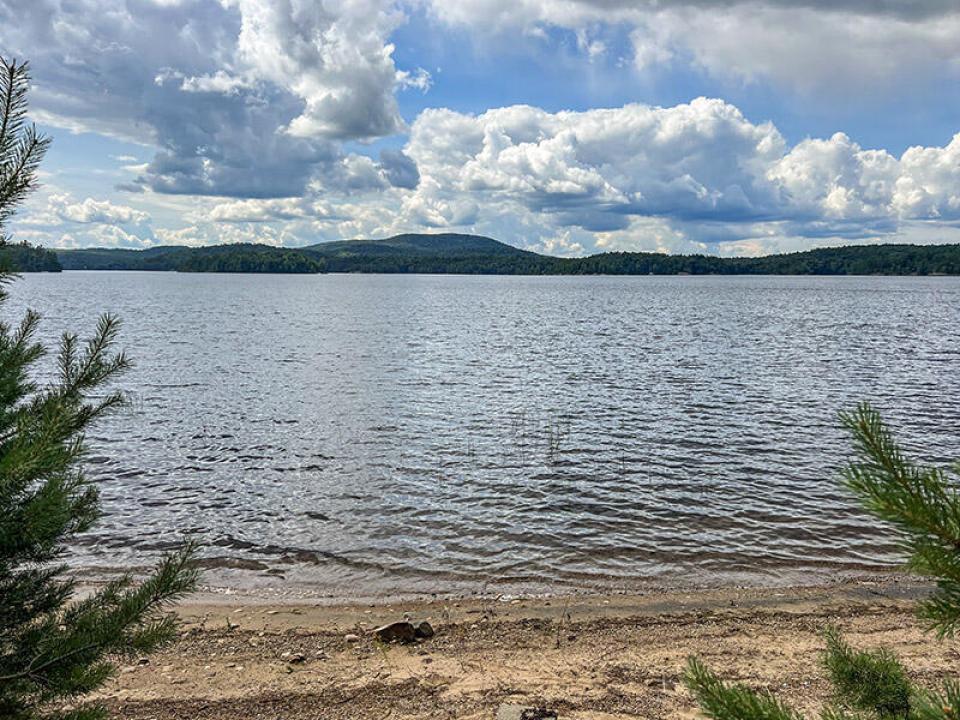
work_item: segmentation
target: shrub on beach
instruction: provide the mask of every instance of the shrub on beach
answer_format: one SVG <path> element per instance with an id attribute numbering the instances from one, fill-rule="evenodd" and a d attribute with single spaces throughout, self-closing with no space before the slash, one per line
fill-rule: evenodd
<path id="1" fill-rule="evenodd" d="M 939 637 L 952 636 L 960 625 L 960 492 L 943 469 L 912 464 L 903 454 L 877 412 L 864 403 L 853 412 L 841 415 L 843 424 L 852 434 L 858 457 L 844 472 L 844 483 L 867 510 L 896 529 L 909 556 L 908 567 L 912 572 L 937 579 L 936 590 L 919 606 L 918 613 L 925 625 Z M 955 720 L 960 717 L 960 682 L 949 682 L 939 691 L 922 690 L 913 684 L 897 658 L 885 650 L 857 651 L 844 642 L 835 629 L 827 630 L 823 665 L 834 691 L 835 701 L 821 713 L 822 720 Z M 738 684 L 726 684 L 696 658 L 690 659 L 684 680 L 694 694 L 704 714 L 717 720 L 803 720 L 801 715 L 769 694 L 757 692 Z M 960 463 L 954 471 L 960 474 Z"/>
<path id="2" fill-rule="evenodd" d="M 106 715 L 97 705 L 82 702 L 84 696 L 102 685 L 114 671 L 113 658 L 148 653 L 173 637 L 177 625 L 164 606 L 194 586 L 197 575 L 191 564 L 191 545 L 167 557 L 152 576 L 138 585 L 124 577 L 77 601 L 75 583 L 65 575 L 64 555 L 68 541 L 93 526 L 98 516 L 98 489 L 85 475 L 81 464 L 86 452 L 84 435 L 94 422 L 124 403 L 124 395 L 106 387 L 130 365 L 125 355 L 112 351 L 118 328 L 117 320 L 105 315 L 91 338 L 83 343 L 72 333 L 62 336 L 57 357 L 57 379 L 42 387 L 34 379 L 46 348 L 34 341 L 39 317 L 30 311 L 16 327 L 0 322 L 0 718 L 7 720 L 90 720 Z M 50 141 L 26 123 L 27 64 L 0 59 L 0 238 L 4 238 L 3 223 L 35 186 L 35 172 Z M 0 272 L 0 304 L 5 298 L 11 275 Z"/>

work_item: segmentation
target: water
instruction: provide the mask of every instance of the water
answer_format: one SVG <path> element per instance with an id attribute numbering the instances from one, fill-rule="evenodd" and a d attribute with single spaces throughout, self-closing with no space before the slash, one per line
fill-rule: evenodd
<path id="1" fill-rule="evenodd" d="M 889 568 L 898 558 L 889 536 L 855 508 L 837 484 L 837 469 L 849 456 L 849 444 L 835 416 L 862 398 L 876 403 L 917 458 L 940 463 L 960 457 L 960 280 L 952 278 L 611 277 L 259 276 L 78 272 L 24 277 L 3 313 L 11 318 L 28 305 L 42 312 L 46 340 L 66 329 L 89 330 L 102 310 L 124 318 L 123 344 L 138 364 L 123 382 L 134 400 L 130 409 L 100 425 L 92 436 L 91 473 L 102 481 L 104 517 L 70 561 L 94 573 L 141 566 L 189 532 L 203 541 L 209 584 L 349 598 L 461 592 L 509 593 L 742 583 L 773 584 Z"/>

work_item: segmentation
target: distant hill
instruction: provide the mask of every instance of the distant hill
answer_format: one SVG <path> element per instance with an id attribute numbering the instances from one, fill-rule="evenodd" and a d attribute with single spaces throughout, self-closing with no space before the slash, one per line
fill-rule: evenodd
<path id="1" fill-rule="evenodd" d="M 290 259 L 291 252 L 313 261 L 302 265 L 292 272 L 342 271 L 347 272 L 366 271 L 366 265 L 385 264 L 384 272 L 399 271 L 409 259 L 493 258 L 522 257 L 537 259 L 541 256 L 486 237 L 447 233 L 443 234 L 406 234 L 378 240 L 362 239 L 321 243 L 301 248 L 287 248 L 250 244 L 237 244 L 199 247 L 159 246 L 143 250 L 96 248 L 56 251 L 63 268 L 69 270 L 142 270 L 221 271 L 228 265 L 227 256 L 245 257 L 244 267 L 254 267 L 253 256 L 260 258 L 261 272 L 273 272 L 280 257 Z"/>
<path id="2" fill-rule="evenodd" d="M 829 248 L 752 258 L 723 258 L 705 255 L 666 255 L 655 253 L 604 253 L 582 258 L 559 258 L 526 251 L 486 237 L 457 234 L 406 234 L 380 240 L 363 239 L 316 244 L 302 248 L 281 248 L 250 243 L 201 247 L 163 246 L 141 250 L 93 248 L 55 251 L 60 263 L 65 270 L 159 270 L 189 272 L 262 272 L 307 273 L 330 272 L 475 274 L 576 275 L 770 274 L 777 275 L 960 275 L 960 245 L 914 245 L 894 244 Z"/>
<path id="3" fill-rule="evenodd" d="M 443 257 L 466 256 L 538 256 L 535 254 L 498 241 L 488 237 L 462 234 L 439 233 L 437 234 L 403 234 L 380 240 L 357 239 L 353 240 L 328 242 L 307 246 L 303 250 L 328 258 L 366 257 L 383 256 L 430 256 Z"/>

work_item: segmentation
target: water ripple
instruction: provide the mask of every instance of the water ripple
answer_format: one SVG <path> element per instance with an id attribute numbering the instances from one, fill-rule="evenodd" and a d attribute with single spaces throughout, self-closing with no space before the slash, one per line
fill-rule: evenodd
<path id="1" fill-rule="evenodd" d="M 837 484 L 837 472 L 849 456 L 849 443 L 836 423 L 837 412 L 865 398 L 879 407 L 917 458 L 941 464 L 959 457 L 960 397 L 960 281 L 952 278 L 534 278 L 407 276 L 230 276 L 117 273 L 65 273 L 60 276 L 28 276 L 16 284 L 6 315 L 32 307 L 44 313 L 43 334 L 52 341 L 64 329 L 92 328 L 101 310 L 124 318 L 123 344 L 138 363 L 126 381 L 134 402 L 91 434 L 90 472 L 101 482 L 105 516 L 96 531 L 83 537 L 71 562 L 91 568 L 145 565 L 189 530 L 205 544 L 207 576 L 232 585 L 279 583 L 335 596 L 634 587 L 649 583 L 775 582 L 890 567 L 898 560 L 892 540 L 854 506 Z"/>

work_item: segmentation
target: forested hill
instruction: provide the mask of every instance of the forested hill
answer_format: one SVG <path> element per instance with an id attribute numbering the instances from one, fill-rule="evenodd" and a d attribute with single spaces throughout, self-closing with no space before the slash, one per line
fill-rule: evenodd
<path id="1" fill-rule="evenodd" d="M 410 234 L 381 240 L 356 240 L 318 244 L 302 248 L 279 248 L 265 245 L 243 244 L 203 247 L 163 246 L 143 250 L 103 249 L 99 248 L 55 251 L 60 263 L 65 270 L 158 270 L 189 272 L 233 272 L 312 273 L 323 272 L 575 275 L 606 274 L 610 275 L 743 274 L 804 275 L 960 275 L 960 244 L 927 246 L 895 244 L 830 248 L 753 258 L 725 258 L 703 255 L 666 255 L 654 253 L 605 253 L 582 258 L 557 258 L 527 251 L 484 237 L 451 234 L 417 235 Z"/>
<path id="2" fill-rule="evenodd" d="M 422 257 L 426 256 L 447 257 L 467 256 L 520 257 L 524 256 L 541 257 L 535 253 L 529 252 L 484 236 L 448 233 L 435 234 L 403 234 L 380 240 L 369 240 L 361 239 L 320 243 L 303 248 L 306 251 L 328 258 L 369 257 L 388 256 L 407 256 Z"/>

